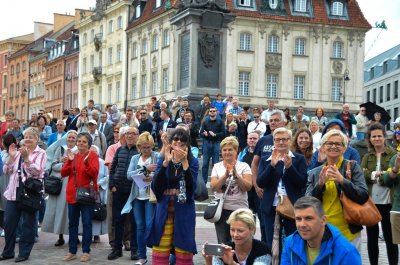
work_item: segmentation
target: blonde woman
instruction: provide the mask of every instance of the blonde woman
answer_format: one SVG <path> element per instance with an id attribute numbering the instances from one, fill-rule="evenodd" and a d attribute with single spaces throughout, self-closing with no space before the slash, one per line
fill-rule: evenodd
<path id="1" fill-rule="evenodd" d="M 251 170 L 248 164 L 237 160 L 237 156 L 239 147 L 239 144 L 236 137 L 226 137 L 220 144 L 221 151 L 223 160 L 215 164 L 214 165 L 211 176 L 211 188 L 214 192 L 216 197 L 222 198 L 225 190 L 229 187 L 224 203 L 220 220 L 215 223 L 217 238 L 219 243 L 227 243 L 231 241 L 230 228 L 226 222 L 232 212 L 240 208 L 248 208 L 247 192 L 252 188 L 252 179 Z"/>
<path id="2" fill-rule="evenodd" d="M 322 132 L 321 134 L 320 129 L 318 122 L 315 120 L 311 120 L 310 124 L 309 125 L 309 129 L 312 135 L 313 142 L 313 146 L 314 150 L 316 150 L 318 149 L 320 145 L 320 141 L 322 136 Z"/>

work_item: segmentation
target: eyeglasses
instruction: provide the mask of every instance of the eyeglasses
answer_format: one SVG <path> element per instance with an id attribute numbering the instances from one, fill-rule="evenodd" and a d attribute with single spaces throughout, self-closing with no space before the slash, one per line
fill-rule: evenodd
<path id="1" fill-rule="evenodd" d="M 116 133 L 119 133 L 119 130 L 115 130 L 112 132 Z"/>
<path id="2" fill-rule="evenodd" d="M 145 146 L 147 147 L 145 147 L 143 146 L 139 148 L 141 149 L 148 150 L 154 148 L 151 146 Z"/>
<path id="3" fill-rule="evenodd" d="M 280 122 L 280 119 L 270 119 L 269 121 L 270 123 L 275 122 Z"/>
<path id="4" fill-rule="evenodd" d="M 140 135 L 138 133 L 132 132 L 126 132 L 125 135 Z"/>
<path id="5" fill-rule="evenodd" d="M 179 141 L 185 143 L 186 141 L 187 140 L 182 137 L 176 136 L 171 139 L 174 141 Z"/>
<path id="6" fill-rule="evenodd" d="M 331 147 L 335 146 L 338 147 L 342 147 L 343 145 L 343 143 L 341 142 L 325 142 L 325 144 L 327 147 Z"/>
<path id="7" fill-rule="evenodd" d="M 146 115 L 148 113 L 143 112 L 145 113 L 139 113 L 142 115 Z"/>
<path id="8" fill-rule="evenodd" d="M 258 119 L 260 117 L 258 116 L 254 116 L 255 119 Z"/>
<path id="9" fill-rule="evenodd" d="M 278 143 L 281 142 L 285 143 L 289 141 L 291 139 L 289 138 L 274 138 L 274 142 Z"/>
<path id="10" fill-rule="evenodd" d="M 212 113 L 217 112 L 215 110 L 211 110 L 208 112 Z"/>
<path id="11" fill-rule="evenodd" d="M 63 124 L 58 124 L 55 126 L 63 126 Z"/>

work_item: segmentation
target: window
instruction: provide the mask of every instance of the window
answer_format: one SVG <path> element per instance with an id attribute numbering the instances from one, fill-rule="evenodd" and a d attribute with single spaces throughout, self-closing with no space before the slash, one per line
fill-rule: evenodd
<path id="1" fill-rule="evenodd" d="M 25 105 L 22 105 L 21 108 L 21 119 L 24 119 L 25 115 Z"/>
<path id="2" fill-rule="evenodd" d="M 147 77 L 146 75 L 142 75 L 141 85 L 142 91 L 141 97 L 143 98 L 147 96 L 148 92 L 147 94 Z"/>
<path id="3" fill-rule="evenodd" d="M 132 58 L 137 58 L 138 56 L 138 51 L 137 44 L 135 41 L 132 45 Z"/>
<path id="4" fill-rule="evenodd" d="M 21 64 L 17 63 L 16 68 L 16 73 L 19 74 L 20 72 L 20 65 Z"/>
<path id="5" fill-rule="evenodd" d="M 117 81 L 116 84 L 116 101 L 119 102 L 121 101 L 121 92 L 120 81 Z"/>
<path id="6" fill-rule="evenodd" d="M 108 103 L 114 102 L 112 100 L 112 84 L 108 84 Z M 86 102 L 86 101 L 87 100 L 83 101 Z"/>
<path id="7" fill-rule="evenodd" d="M 338 16 L 342 16 L 343 14 L 343 3 L 342 3 L 338 1 L 334 1 L 332 4 L 332 15 Z"/>
<path id="8" fill-rule="evenodd" d="M 386 85 L 386 100 L 389 101 L 390 101 L 391 97 L 391 87 L 390 83 Z"/>
<path id="9" fill-rule="evenodd" d="M 8 77 L 9 76 L 5 75 L 3 77 L 3 88 L 7 88 L 8 84 Z"/>
<path id="10" fill-rule="evenodd" d="M 398 86 L 398 81 L 395 81 L 394 84 L 394 99 L 397 99 L 399 95 Z"/>
<path id="11" fill-rule="evenodd" d="M 386 62 L 383 62 L 383 74 L 387 73 L 388 69 L 388 61 L 384 61 Z"/>
<path id="12" fill-rule="evenodd" d="M 120 15 L 117 20 L 117 25 L 118 29 L 122 29 L 122 18 Z"/>
<path id="13" fill-rule="evenodd" d="M 156 33 L 154 36 L 153 34 L 152 41 L 152 51 L 154 51 L 158 50 L 159 40 L 158 36 Z"/>
<path id="14" fill-rule="evenodd" d="M 156 95 L 157 93 L 157 72 L 152 72 L 151 79 L 152 86 L 151 91 L 152 91 L 152 95 Z"/>
<path id="15" fill-rule="evenodd" d="M 239 0 L 238 3 L 240 6 L 250 7 L 252 6 L 251 1 L 252 0 Z"/>
<path id="16" fill-rule="evenodd" d="M 168 85 L 169 81 L 168 76 L 168 68 L 164 69 L 163 70 L 163 93 L 164 93 L 168 92 Z"/>
<path id="17" fill-rule="evenodd" d="M 14 65 L 11 65 L 10 70 L 10 74 L 13 75 L 14 75 Z"/>
<path id="18" fill-rule="evenodd" d="M 83 74 L 86 74 L 87 72 L 87 59 L 85 58 L 83 58 L 82 68 L 83 72 Z"/>
<path id="19" fill-rule="evenodd" d="M 15 96 L 18 97 L 20 93 L 20 87 L 19 83 L 16 83 L 16 91 Z"/>
<path id="20" fill-rule="evenodd" d="M 19 113 L 18 106 L 16 106 L 15 109 L 15 118 L 19 119 L 20 117 L 19 118 Z"/>
<path id="21" fill-rule="evenodd" d="M 8 55 L 4 55 L 4 65 L 7 65 L 8 63 Z M 3 111 L 4 113 L 4 109 L 3 107 Z"/>
<path id="22" fill-rule="evenodd" d="M 102 53 L 100 50 L 98 57 L 98 63 L 101 68 L 102 65 L 102 56 L 103 58 Z"/>
<path id="23" fill-rule="evenodd" d="M 333 78 L 332 81 L 332 93 L 331 98 L 332 96 L 332 101 L 340 101 L 341 88 L 342 80 L 341 78 Z"/>
<path id="24" fill-rule="evenodd" d="M 117 62 L 121 62 L 122 60 L 122 49 L 121 44 L 118 44 L 117 47 Z"/>
<path id="25" fill-rule="evenodd" d="M 251 50 L 251 41 L 252 35 L 249 33 L 241 33 L 240 35 L 240 39 L 239 48 L 240 50 L 244 50 L 248 51 Z"/>
<path id="26" fill-rule="evenodd" d="M 108 63 L 110 66 L 113 62 L 113 59 L 112 48 L 111 46 L 108 50 Z"/>
<path id="27" fill-rule="evenodd" d="M 306 12 L 307 4 L 307 0 L 295 0 L 295 8 L 294 8 L 296 12 Z"/>
<path id="28" fill-rule="evenodd" d="M 87 99 L 86 93 L 87 93 L 85 89 L 83 92 L 82 90 L 82 98 L 83 102 L 87 102 L 86 97 Z"/>
<path id="29" fill-rule="evenodd" d="M 135 76 L 133 79 L 132 77 L 132 82 L 131 95 L 131 99 L 133 99 L 137 98 L 137 80 Z"/>
<path id="30" fill-rule="evenodd" d="M 250 75 L 250 72 L 248 72 L 240 71 L 239 74 L 239 92 L 238 90 L 239 95 L 246 96 L 250 95 L 249 94 Z"/>
<path id="31" fill-rule="evenodd" d="M 138 4 L 135 9 L 135 18 L 139 18 L 141 15 L 141 8 L 140 4 Z"/>
<path id="32" fill-rule="evenodd" d="M 90 33 L 90 41 L 93 42 L 95 37 L 95 33 L 93 28 Z"/>
<path id="33" fill-rule="evenodd" d="M 169 46 L 170 44 L 169 30 L 167 29 L 165 29 L 163 33 L 163 44 L 164 48 L 165 46 Z"/>
<path id="34" fill-rule="evenodd" d="M 279 37 L 275 35 L 270 35 L 268 38 L 267 52 L 272 53 L 278 53 Z"/>
<path id="35" fill-rule="evenodd" d="M 373 66 L 370 70 L 370 80 L 374 78 L 374 68 Z"/>
<path id="36" fill-rule="evenodd" d="M 269 0 L 269 7 L 274 10 L 275 9 L 277 8 L 278 4 L 278 0 Z"/>
<path id="37" fill-rule="evenodd" d="M 142 44 L 142 48 L 141 53 L 142 55 L 147 54 L 148 50 L 147 39 L 145 39 L 147 38 L 143 39 Z"/>
<path id="38" fill-rule="evenodd" d="M 367 102 L 370 101 L 370 91 L 367 91 L 367 101 L 366 99 Z"/>
<path id="39" fill-rule="evenodd" d="M 14 85 L 10 85 L 10 88 L 9 93 L 10 97 L 13 97 L 14 95 Z"/>
<path id="40" fill-rule="evenodd" d="M 108 24 L 108 33 L 112 33 L 114 31 L 113 20 L 110 20 Z"/>
<path id="41" fill-rule="evenodd" d="M 372 97 L 373 101 L 371 102 L 376 103 L 376 89 L 373 89 L 373 96 Z"/>
<path id="42" fill-rule="evenodd" d="M 333 58 L 343 58 L 343 43 L 339 41 L 334 41 L 333 44 Z"/>
<path id="43" fill-rule="evenodd" d="M 77 77 L 79 76 L 79 71 L 78 64 L 76 61 L 74 64 L 74 76 Z"/>
<path id="44" fill-rule="evenodd" d="M 294 98 L 297 99 L 304 99 L 305 81 L 305 77 L 303 76 L 295 76 L 294 79 Z"/>
<path id="45" fill-rule="evenodd" d="M 394 109 L 394 116 L 395 118 L 399 117 L 399 108 L 397 107 L 395 108 Z"/>
<path id="46" fill-rule="evenodd" d="M 297 38 L 295 41 L 295 54 L 298 55 L 305 55 L 305 48 L 306 40 L 303 38 Z"/>
<path id="47" fill-rule="evenodd" d="M 84 46 L 85 45 L 87 44 L 87 35 L 85 32 L 83 35 L 83 42 L 82 40 Z"/>
<path id="48" fill-rule="evenodd" d="M 155 8 L 159 8 L 161 5 L 162 0 L 156 0 L 156 4 Z"/>
<path id="49" fill-rule="evenodd" d="M 383 86 L 380 86 L 379 89 L 379 103 L 382 103 L 383 101 Z"/>
<path id="50" fill-rule="evenodd" d="M 269 98 L 277 98 L 278 84 L 278 75 L 276 74 L 267 74 L 266 87 L 266 96 Z"/>
<path id="51" fill-rule="evenodd" d="M 22 71 L 25 71 L 26 69 L 26 63 L 24 60 L 22 63 Z"/>

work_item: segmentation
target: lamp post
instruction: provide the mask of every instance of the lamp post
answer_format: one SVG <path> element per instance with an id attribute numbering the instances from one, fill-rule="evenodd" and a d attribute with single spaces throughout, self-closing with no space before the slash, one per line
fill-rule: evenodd
<path id="1" fill-rule="evenodd" d="M 344 84 L 343 89 L 343 104 L 345 104 L 346 92 L 346 82 L 350 81 L 349 75 L 349 71 L 347 68 L 344 73 L 343 86 Z"/>
<path id="2" fill-rule="evenodd" d="M 26 93 L 28 98 L 27 99 L 27 117 L 26 121 L 28 124 L 29 118 L 30 120 L 29 112 L 30 96 L 30 88 L 28 88 L 24 87 L 23 90 L 24 93 Z"/>

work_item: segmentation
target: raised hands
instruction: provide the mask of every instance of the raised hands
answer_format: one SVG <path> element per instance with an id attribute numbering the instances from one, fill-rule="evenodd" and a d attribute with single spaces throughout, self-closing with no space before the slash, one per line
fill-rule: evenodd
<path id="1" fill-rule="evenodd" d="M 16 156 L 17 152 L 17 147 L 15 143 L 12 143 L 9 148 L 9 157 L 14 160 Z"/>
<path id="2" fill-rule="evenodd" d="M 75 155 L 69 148 L 67 151 L 67 158 L 72 161 L 73 159 L 74 161 Z"/>
<path id="3" fill-rule="evenodd" d="M 292 157 L 288 154 L 287 154 L 283 156 L 283 159 L 284 165 L 286 169 L 291 167 L 292 165 Z"/>
<path id="4" fill-rule="evenodd" d="M 277 149 L 274 149 L 272 152 L 271 162 L 271 166 L 274 167 L 275 167 L 278 162 L 280 159 L 280 154 L 279 154 Z"/>
<path id="5" fill-rule="evenodd" d="M 337 168 L 336 164 L 332 165 L 328 165 L 324 167 L 323 171 L 321 171 L 320 176 L 320 186 L 321 184 L 321 175 L 325 170 L 324 178 L 323 176 L 324 182 L 322 185 L 324 185 L 331 177 L 334 182 L 339 184 L 343 184 L 343 180 L 344 178 Z"/>

